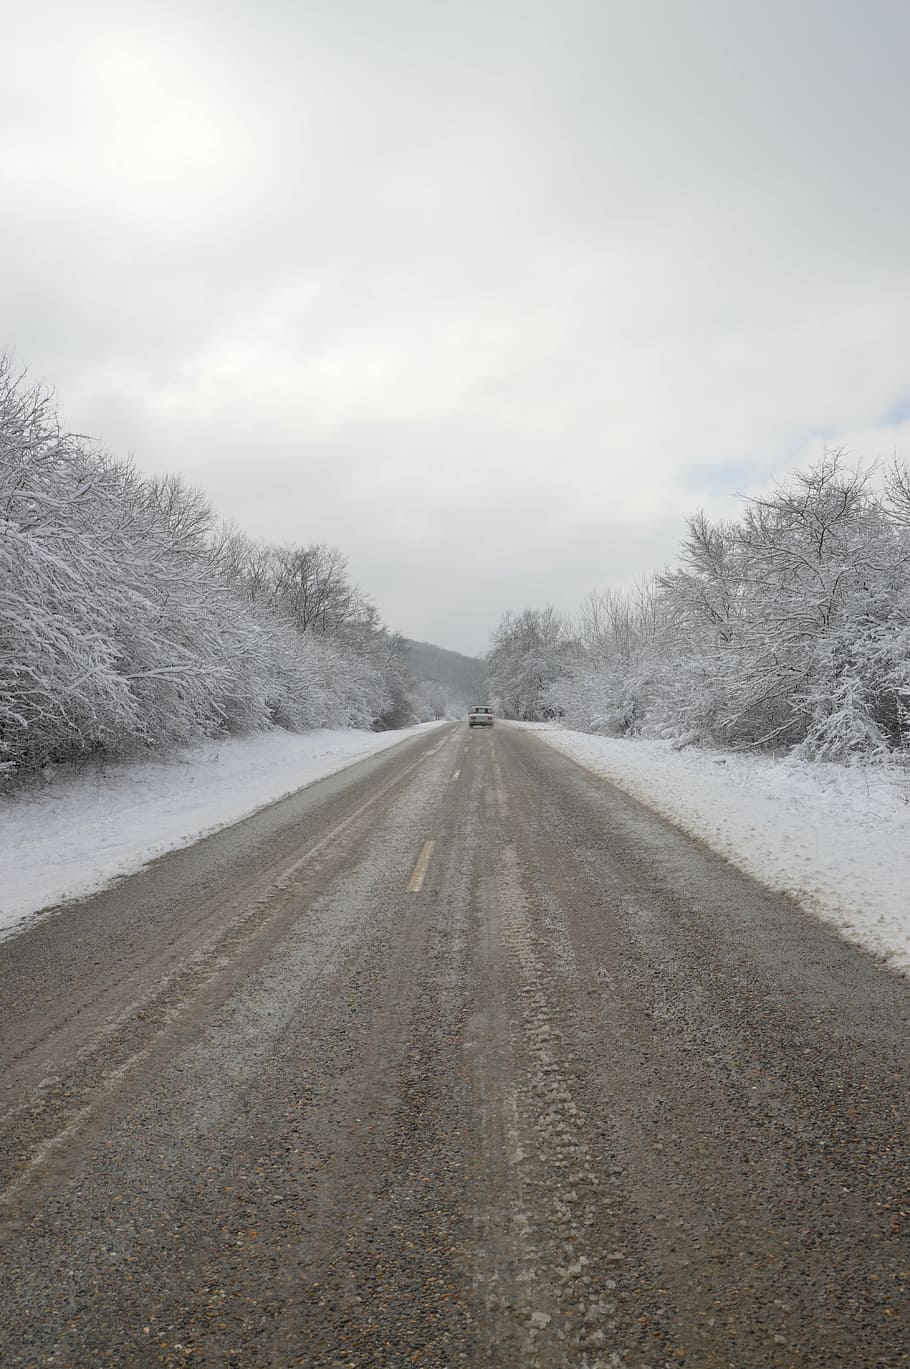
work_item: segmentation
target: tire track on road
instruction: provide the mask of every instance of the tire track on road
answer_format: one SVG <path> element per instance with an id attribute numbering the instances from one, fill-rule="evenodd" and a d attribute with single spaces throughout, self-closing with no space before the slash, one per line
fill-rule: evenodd
<path id="1" fill-rule="evenodd" d="M 57 1157 L 131 1075 L 154 1055 L 162 1059 L 179 1043 L 180 1023 L 206 1007 L 212 1011 L 271 949 L 309 900 L 345 864 L 350 842 L 363 842 L 385 803 L 406 786 L 417 769 L 448 742 L 448 735 L 408 763 L 288 865 L 286 857 L 258 875 L 238 896 L 213 901 L 195 920 L 184 945 L 180 940 L 136 972 L 136 990 L 125 1006 L 107 1009 L 108 988 L 80 1007 L 77 1044 L 71 1041 L 65 1023 L 50 1040 L 42 1041 L 6 1064 L 3 1092 L 7 1098 L 25 1088 L 27 1096 L 6 1107 L 0 1119 L 0 1220 L 45 1167 Z M 117 997 L 125 985 L 113 985 Z"/>

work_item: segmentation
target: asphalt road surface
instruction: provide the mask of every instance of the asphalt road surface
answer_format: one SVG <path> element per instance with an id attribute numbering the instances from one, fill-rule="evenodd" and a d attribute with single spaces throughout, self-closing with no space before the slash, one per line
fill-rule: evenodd
<path id="1" fill-rule="evenodd" d="M 528 732 L 506 726 L 470 732 L 460 724 L 414 737 L 39 923 L 0 948 L 0 1365 L 18 1366 L 453 1366 L 606 1369 L 910 1365 L 910 986 Z"/>

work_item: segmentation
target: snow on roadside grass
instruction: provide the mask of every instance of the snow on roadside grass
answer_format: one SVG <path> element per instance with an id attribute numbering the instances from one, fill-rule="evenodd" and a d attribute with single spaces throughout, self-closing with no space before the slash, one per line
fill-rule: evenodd
<path id="1" fill-rule="evenodd" d="M 192 844 L 202 836 L 237 821 L 273 801 L 438 724 L 433 723 L 391 732 L 375 733 L 353 730 L 320 730 L 304 733 L 269 732 L 248 737 L 221 739 L 188 747 L 171 760 L 106 767 L 102 770 L 52 781 L 43 791 L 0 800 L 0 937 L 21 924 L 29 915 L 67 899 L 84 896 L 170 850 Z"/>
<path id="2" fill-rule="evenodd" d="M 852 767 L 692 749 L 676 752 L 668 742 L 598 737 L 544 725 L 538 731 L 547 742 L 648 805 L 771 888 L 792 895 L 804 909 L 834 925 L 844 935 L 904 972 L 910 972 L 910 772 L 882 767 Z"/>

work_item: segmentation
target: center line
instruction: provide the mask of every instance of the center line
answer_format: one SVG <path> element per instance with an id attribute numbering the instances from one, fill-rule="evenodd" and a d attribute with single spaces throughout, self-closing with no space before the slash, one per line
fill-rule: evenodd
<path id="1" fill-rule="evenodd" d="M 407 886 L 407 892 L 416 893 L 421 891 L 435 844 L 435 840 L 427 840 L 424 845 L 419 855 Z"/>

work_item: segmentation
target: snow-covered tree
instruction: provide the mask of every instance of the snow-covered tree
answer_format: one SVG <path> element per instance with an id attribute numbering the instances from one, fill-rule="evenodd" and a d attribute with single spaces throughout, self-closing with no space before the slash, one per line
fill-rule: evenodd
<path id="1" fill-rule="evenodd" d="M 713 523 L 701 513 L 690 519 L 679 566 L 660 575 L 631 597 L 608 591 L 588 598 L 575 634 L 563 624 L 548 633 L 549 612 L 506 616 L 493 638 L 490 660 L 494 680 L 512 716 L 539 717 L 552 710 L 573 726 L 617 735 L 644 732 L 727 746 L 790 749 L 816 759 L 886 755 L 910 746 L 910 471 L 896 462 L 881 481 L 875 468 L 850 467 L 839 452 L 829 452 L 810 470 L 797 473 L 766 497 L 747 500 L 739 519 Z"/>
<path id="2" fill-rule="evenodd" d="M 582 607 L 576 648 L 565 657 L 562 670 L 547 690 L 546 703 L 571 728 L 617 736 L 640 733 L 653 707 L 655 694 L 660 686 L 664 626 L 661 601 L 653 581 L 643 582 L 632 595 L 612 590 L 591 593 Z"/>
<path id="3" fill-rule="evenodd" d="M 538 720 L 552 714 L 553 706 L 549 700 L 550 691 L 577 647 L 566 622 L 551 606 L 541 610 L 527 609 L 517 615 L 507 611 L 493 634 L 488 660 L 490 688 L 508 718 Z"/>
<path id="4" fill-rule="evenodd" d="M 139 749 L 162 748 L 223 731 L 247 731 L 269 726 L 392 726 L 411 719 L 403 642 L 385 628 L 373 603 L 349 578 L 343 556 L 318 544 L 302 549 L 260 547 L 234 528 L 219 528 L 204 496 L 175 477 L 146 480 L 130 465 L 63 431 L 49 396 L 13 373 L 8 358 L 0 361 L 0 765 L 18 772 L 90 755 L 121 756 Z"/>
<path id="5" fill-rule="evenodd" d="M 763 499 L 749 500 L 739 524 L 713 529 L 702 518 L 692 523 L 681 570 L 662 580 L 678 624 L 677 665 L 667 711 L 677 724 L 711 740 L 734 745 L 799 747 L 803 754 L 823 757 L 885 751 L 904 745 L 908 681 L 907 635 L 910 624 L 910 540 L 881 497 L 870 470 L 848 468 L 836 451 Z"/>

